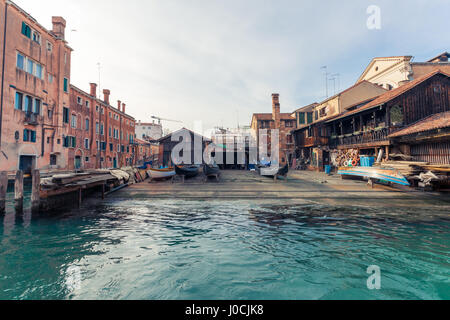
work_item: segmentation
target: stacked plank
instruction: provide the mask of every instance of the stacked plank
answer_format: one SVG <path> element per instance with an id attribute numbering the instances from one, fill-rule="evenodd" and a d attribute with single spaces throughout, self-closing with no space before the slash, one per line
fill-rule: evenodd
<path id="1" fill-rule="evenodd" d="M 383 163 L 381 166 L 383 168 L 391 168 L 395 169 L 401 173 L 401 174 L 407 178 L 410 177 L 416 176 L 425 171 L 424 166 L 430 164 L 425 162 L 403 161 L 388 161 Z"/>

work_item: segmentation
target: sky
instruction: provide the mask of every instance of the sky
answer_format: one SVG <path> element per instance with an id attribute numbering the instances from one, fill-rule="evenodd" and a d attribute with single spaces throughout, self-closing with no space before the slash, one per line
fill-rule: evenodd
<path id="1" fill-rule="evenodd" d="M 337 73 L 336 80 L 328 80 L 329 95 L 352 86 L 373 58 L 383 56 L 412 55 L 415 61 L 425 61 L 445 51 L 450 51 L 450 35 L 448 25 L 450 0 L 367 1 L 363 0 L 334 1 L 268 0 L 73 0 L 13 0 L 46 28 L 51 29 L 51 16 L 63 16 L 67 21 L 66 38 L 73 49 L 71 83 L 89 93 L 89 82 L 100 82 L 100 89 L 111 89 L 111 104 L 115 107 L 117 99 L 127 103 L 127 112 L 139 120 L 149 122 L 152 116 L 181 121 L 183 123 L 163 122 L 164 127 L 174 130 L 184 127 L 192 129 L 201 120 L 204 129 L 218 126 L 229 128 L 250 125 L 252 113 L 271 113 L 271 93 L 280 93 L 281 112 L 292 112 L 300 107 L 324 100 L 326 96 L 324 65 L 331 77 Z M 369 29 L 366 24 L 371 15 L 366 12 L 371 4 L 380 7 L 380 29 Z"/>

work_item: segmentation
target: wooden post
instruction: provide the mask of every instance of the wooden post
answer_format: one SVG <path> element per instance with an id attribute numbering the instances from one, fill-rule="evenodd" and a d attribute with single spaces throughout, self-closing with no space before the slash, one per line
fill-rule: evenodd
<path id="1" fill-rule="evenodd" d="M 19 170 L 16 172 L 15 181 L 15 205 L 16 211 L 20 211 L 19 212 L 23 211 L 23 171 Z"/>
<path id="2" fill-rule="evenodd" d="M 40 202 L 40 171 L 38 170 L 33 170 L 32 173 L 32 190 L 31 199 L 32 207 L 32 211 L 35 211 L 39 210 Z"/>
<path id="3" fill-rule="evenodd" d="M 8 177 L 7 172 L 3 171 L 1 172 L 0 173 L 0 214 L 1 214 L 5 213 L 6 207 L 6 195 L 8 183 Z"/>
<path id="4" fill-rule="evenodd" d="M 78 191 L 78 208 L 80 208 L 82 204 L 82 188 L 80 187 Z"/>

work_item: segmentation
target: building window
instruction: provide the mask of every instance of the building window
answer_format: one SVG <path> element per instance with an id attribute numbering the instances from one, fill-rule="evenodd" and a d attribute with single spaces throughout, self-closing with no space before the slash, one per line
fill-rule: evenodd
<path id="1" fill-rule="evenodd" d="M 85 104 L 86 108 L 89 108 L 89 101 L 85 101 Z"/>
<path id="2" fill-rule="evenodd" d="M 85 149 L 89 149 L 89 139 L 85 138 L 84 143 L 84 145 Z"/>
<path id="3" fill-rule="evenodd" d="M 33 113 L 36 113 L 34 114 L 40 115 L 41 107 L 41 100 L 39 99 L 35 99 L 34 102 L 33 109 Z"/>
<path id="4" fill-rule="evenodd" d="M 32 105 L 33 101 L 32 97 L 27 95 L 25 98 L 25 112 L 29 113 L 32 112 Z"/>
<path id="5" fill-rule="evenodd" d="M 77 97 L 77 103 L 78 105 L 82 105 L 82 98 L 81 97 Z"/>
<path id="6" fill-rule="evenodd" d="M 24 109 L 23 108 L 23 94 L 19 92 L 16 92 L 15 103 L 15 109 L 20 110 Z"/>
<path id="7" fill-rule="evenodd" d="M 32 37 L 33 41 L 34 41 L 39 44 L 41 43 L 41 38 L 40 34 L 36 31 L 33 30 L 32 35 Z"/>
<path id="8" fill-rule="evenodd" d="M 36 69 L 35 76 L 40 79 L 44 78 L 43 77 L 43 72 L 42 65 L 38 64 L 36 64 Z"/>
<path id="9" fill-rule="evenodd" d="M 18 53 L 17 54 L 17 65 L 16 65 L 18 69 L 24 70 L 25 62 L 25 58 L 22 54 Z"/>
<path id="10" fill-rule="evenodd" d="M 64 92 L 66 92 L 67 94 L 68 90 L 68 79 L 66 78 L 64 78 L 64 85 L 63 83 Z"/>
<path id="11" fill-rule="evenodd" d="M 23 137 L 23 141 L 26 142 L 30 142 L 35 143 L 36 141 L 36 132 L 32 130 L 26 129 L 24 131 Z"/>
<path id="12" fill-rule="evenodd" d="M 69 109 L 65 107 L 63 107 L 63 122 L 65 123 L 69 123 Z"/>
<path id="13" fill-rule="evenodd" d="M 85 120 L 85 130 L 88 131 L 89 131 L 89 120 L 87 117 Z"/>
<path id="14" fill-rule="evenodd" d="M 312 112 L 308 112 L 307 115 L 307 123 L 309 124 L 313 122 L 313 114 Z"/>
<path id="15" fill-rule="evenodd" d="M 30 27 L 24 22 L 22 22 L 22 31 L 21 29 L 22 34 L 31 39 L 31 33 L 32 31 Z"/>
<path id="16" fill-rule="evenodd" d="M 103 122 L 100 126 L 100 134 L 103 135 L 104 135 L 104 126 Z"/>
<path id="17" fill-rule="evenodd" d="M 52 45 L 48 40 L 46 43 L 47 50 L 48 52 L 52 52 L 52 48 L 53 50 Z"/>
<path id="18" fill-rule="evenodd" d="M 89 161 L 89 157 L 85 157 L 85 162 L 88 163 Z"/>
<path id="19" fill-rule="evenodd" d="M 96 132 L 98 135 L 99 131 L 99 124 L 100 123 L 96 122 Z"/>
<path id="20" fill-rule="evenodd" d="M 48 80 L 49 84 L 53 83 L 53 75 L 49 74 L 48 75 Z"/>
<path id="21" fill-rule="evenodd" d="M 34 62 L 32 60 L 28 59 L 27 60 L 27 67 L 26 71 L 31 74 L 33 74 L 34 66 Z"/>
<path id="22" fill-rule="evenodd" d="M 77 116 L 74 114 L 72 114 L 71 119 L 71 126 L 72 128 L 76 128 L 77 126 Z"/>

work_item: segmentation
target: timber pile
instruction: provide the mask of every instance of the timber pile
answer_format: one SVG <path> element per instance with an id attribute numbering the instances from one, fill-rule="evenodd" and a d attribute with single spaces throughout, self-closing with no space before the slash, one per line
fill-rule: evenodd
<path id="1" fill-rule="evenodd" d="M 41 189 L 44 191 L 58 190 L 66 188 L 71 189 L 75 187 L 79 187 L 88 188 L 97 185 L 104 184 L 111 188 L 117 187 L 121 185 L 142 182 L 146 177 L 137 168 L 127 167 L 129 168 L 117 169 L 99 169 L 81 173 L 77 173 L 57 174 L 49 177 L 41 178 Z"/>
<path id="2" fill-rule="evenodd" d="M 410 181 L 416 180 L 421 182 L 418 183 L 419 187 L 428 187 L 433 185 L 437 187 L 444 185 L 450 184 L 450 165 L 435 165 L 425 162 L 401 161 L 387 161 L 380 166 L 383 168 L 393 168 L 397 170 Z"/>
<path id="3" fill-rule="evenodd" d="M 381 167 L 384 168 L 391 168 L 395 169 L 401 173 L 401 174 L 407 178 L 410 177 L 418 175 L 423 172 L 427 170 L 422 166 L 429 164 L 425 162 L 402 161 L 387 161 L 382 163 Z"/>

